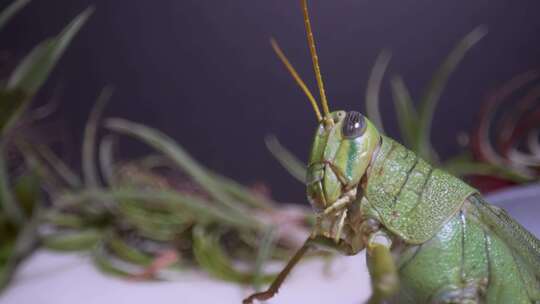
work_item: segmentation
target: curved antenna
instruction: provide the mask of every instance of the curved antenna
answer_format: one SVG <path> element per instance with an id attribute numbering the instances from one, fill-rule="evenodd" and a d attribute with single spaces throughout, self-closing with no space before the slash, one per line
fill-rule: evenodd
<path id="1" fill-rule="evenodd" d="M 326 96 L 323 82 L 318 60 L 313 33 L 311 27 L 308 10 L 307 4 L 307 0 L 301 0 L 304 17 L 304 21 L 305 25 L 308 42 L 308 46 L 309 46 L 312 59 L 313 66 L 320 94 L 324 114 L 327 115 L 330 113 Z"/>
<path id="2" fill-rule="evenodd" d="M 304 82 L 284 54 L 279 46 L 276 41 L 272 38 L 270 41 L 273 49 L 294 79 L 304 92 L 310 101 L 313 108 L 317 117 L 318 121 L 321 121 L 322 119 L 321 113 L 316 101 L 312 94 Z"/>

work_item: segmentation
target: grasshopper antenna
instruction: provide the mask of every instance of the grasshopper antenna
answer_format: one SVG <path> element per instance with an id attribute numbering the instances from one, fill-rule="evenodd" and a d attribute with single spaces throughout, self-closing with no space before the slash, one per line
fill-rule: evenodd
<path id="1" fill-rule="evenodd" d="M 321 113 L 316 100 L 306 85 L 292 65 L 289 61 L 284 54 L 276 41 L 272 38 L 270 41 L 272 47 L 274 51 L 285 66 L 294 79 L 304 92 L 310 101 L 313 108 L 317 117 L 318 121 L 321 121 L 322 119 Z"/>
<path id="2" fill-rule="evenodd" d="M 320 95 L 323 108 L 323 111 L 326 117 L 330 113 L 324 87 L 316 50 L 314 38 L 312 30 L 308 11 L 307 0 L 301 0 L 307 37 L 309 47 L 312 59 L 313 66 Z"/>
<path id="3" fill-rule="evenodd" d="M 278 291 L 283 282 L 290 272 L 294 267 L 301 259 L 305 254 L 312 244 L 312 240 L 310 236 L 304 243 L 302 247 L 298 250 L 285 267 L 278 275 L 267 290 L 263 292 L 255 293 L 243 300 L 243 304 L 252 304 L 253 300 L 257 300 L 262 301 L 267 300 L 273 297 Z"/>

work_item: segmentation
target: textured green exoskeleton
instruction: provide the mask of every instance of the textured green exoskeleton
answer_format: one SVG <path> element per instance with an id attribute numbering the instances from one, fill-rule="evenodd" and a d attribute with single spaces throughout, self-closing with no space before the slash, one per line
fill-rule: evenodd
<path id="1" fill-rule="evenodd" d="M 380 134 L 369 120 L 356 111 L 329 111 L 319 70 L 307 9 L 306 0 L 302 0 L 308 38 L 324 110 L 324 117 L 320 112 L 312 95 L 274 42 L 274 49 L 310 99 L 319 120 L 308 164 L 307 195 L 317 214 L 317 223 L 311 236 L 276 279 L 267 291 L 255 294 L 243 301 L 250 304 L 254 299 L 265 300 L 273 296 L 291 269 L 309 248 L 330 248 L 347 255 L 353 255 L 365 249 L 373 290 L 369 303 L 540 303 L 540 241 L 511 218 L 501 209 L 488 204 L 476 190 L 457 178 L 432 166 L 395 141 Z"/>

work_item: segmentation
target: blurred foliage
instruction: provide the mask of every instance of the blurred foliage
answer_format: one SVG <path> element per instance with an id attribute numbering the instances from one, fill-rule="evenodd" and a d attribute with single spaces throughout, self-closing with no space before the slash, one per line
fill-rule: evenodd
<path id="1" fill-rule="evenodd" d="M 38 174 L 35 161 L 32 157 L 23 154 L 21 162 L 13 156 L 16 152 L 21 152 L 22 146 L 26 145 L 23 138 L 18 134 L 18 125 L 25 119 L 21 116 L 26 113 L 29 104 L 52 70 L 74 37 L 87 20 L 93 10 L 87 9 L 66 26 L 62 32 L 38 44 L 22 59 L 8 77 L 1 82 L 0 94 L 0 240 L 0 287 L 4 287 L 9 281 L 17 265 L 28 255 L 38 242 L 37 233 L 38 224 L 42 209 L 39 203 L 42 198 L 40 178 Z M 12 3 L 0 13 L 0 31 L 17 12 L 28 4 L 29 0 L 19 0 Z"/>
<path id="2" fill-rule="evenodd" d="M 403 144 L 431 163 L 444 166 L 440 162 L 439 157 L 432 145 L 430 139 L 434 112 L 445 87 L 451 75 L 465 56 L 468 50 L 484 37 L 487 31 L 484 27 L 478 27 L 468 34 L 455 46 L 432 76 L 419 101 L 415 101 L 405 83 L 404 79 L 399 75 L 392 76 L 390 80 L 391 90 L 395 108 L 395 112 Z M 383 51 L 376 60 L 370 78 L 367 91 L 372 92 L 366 95 L 367 116 L 371 119 L 381 132 L 385 132 L 381 116 L 378 109 L 380 101 L 377 93 L 372 93 L 380 89 L 384 74 L 390 60 L 390 55 L 387 51 Z"/>
<path id="3" fill-rule="evenodd" d="M 470 137 L 471 158 L 489 165 L 483 170 L 471 171 L 476 184 L 481 184 L 484 189 L 496 189 L 523 181 L 540 181 L 540 87 L 538 83 L 540 79 L 540 74 L 534 70 L 516 76 L 498 88 L 491 91 L 484 102 L 478 118 L 478 122 Z"/>
<path id="4" fill-rule="evenodd" d="M 417 107 L 401 75 L 396 75 L 391 78 L 391 88 L 394 101 L 396 117 L 400 128 L 401 136 L 404 144 L 423 158 L 434 163 L 438 163 L 438 156 L 430 143 L 431 127 L 434 112 L 450 76 L 464 57 L 468 50 L 476 44 L 488 31 L 483 27 L 478 27 L 462 39 L 449 54 L 435 72 L 423 93 Z M 377 58 L 368 83 L 366 98 L 367 115 L 379 129 L 379 131 L 384 132 L 384 126 L 379 111 L 379 92 L 384 73 L 390 61 L 390 54 L 384 50 Z"/>
<path id="5" fill-rule="evenodd" d="M 286 259 L 291 251 L 298 247 L 308 234 L 312 219 L 307 210 L 292 207 L 284 208 L 266 196 L 205 168 L 197 162 L 180 146 L 167 136 L 146 126 L 118 118 L 104 120 L 104 127 L 111 132 L 97 143 L 101 112 L 104 104 L 111 93 L 105 88 L 91 114 L 85 130 L 83 146 L 83 176 L 81 185 L 74 180 L 75 174 L 56 156 L 53 161 L 42 155 L 53 153 L 44 147 L 25 153 L 33 154 L 45 168 L 40 172 L 51 172 L 41 177 L 63 186 L 47 189 L 52 206 L 43 210 L 40 238 L 46 248 L 63 251 L 84 250 L 91 251 L 97 266 L 105 272 L 134 279 L 168 279 L 172 270 L 199 267 L 218 279 L 242 283 L 258 283 L 268 281 L 272 276 L 264 273 L 262 265 L 267 259 Z M 133 160 L 116 161 L 114 153 L 117 139 L 109 136 L 127 135 L 152 147 L 158 153 Z M 99 157 L 95 157 L 93 146 L 99 146 Z M 101 178 L 99 167 L 109 169 Z"/>
<path id="6" fill-rule="evenodd" d="M 105 105 L 112 95 L 112 88 L 104 88 L 90 114 L 84 132 L 82 151 L 82 174 L 68 166 L 51 147 L 33 142 L 21 132 L 21 126 L 33 124 L 33 115 L 30 103 L 72 40 L 91 14 L 92 9 L 87 9 L 74 19 L 61 33 L 38 44 L 19 63 L 0 88 L 0 288 L 7 286 L 18 264 L 35 249 L 40 246 L 59 251 L 89 251 L 97 267 L 105 272 L 133 279 L 167 279 L 174 275 L 174 270 L 201 269 L 218 279 L 251 284 L 258 286 L 272 278 L 264 269 L 265 262 L 272 259 L 284 259 L 305 240 L 313 220 L 305 209 L 279 206 L 268 196 L 209 170 L 200 164 L 170 138 L 154 129 L 121 119 L 108 119 L 102 124 L 101 115 Z M 116 160 L 117 139 L 122 135 L 128 136 L 152 147 L 156 153 L 132 160 Z M 0 30 L 29 0 L 20 0 L 14 2 L 0 13 Z"/>
<path id="7" fill-rule="evenodd" d="M 538 179 L 538 175 L 535 176 L 523 168 L 508 161 L 495 161 L 496 157 L 479 157 L 479 155 L 494 155 L 485 150 L 491 140 L 488 130 L 492 120 L 496 102 L 488 102 L 483 111 L 485 114 L 480 117 L 480 127 L 472 138 L 471 146 L 474 153 L 464 152 L 443 162 L 431 143 L 432 123 L 434 112 L 445 87 L 452 73 L 471 48 L 486 35 L 487 30 L 482 26 L 475 29 L 463 38 L 448 55 L 433 75 L 419 101 L 415 102 L 402 77 L 398 75 L 391 77 L 390 81 L 396 116 L 403 144 L 431 163 L 467 180 L 484 192 L 499 189 L 485 186 L 484 179 L 496 179 L 506 181 L 508 185 L 530 182 Z M 390 55 L 387 51 L 383 51 L 376 60 L 368 84 L 366 99 L 367 116 L 384 132 L 384 128 L 379 110 L 379 92 L 384 75 L 390 60 Z M 506 134 L 514 129 L 512 125 L 507 124 L 498 130 L 502 134 Z M 536 150 L 536 165 L 537 169 L 540 155 Z M 517 141 L 513 141 L 513 147 L 517 149 Z"/>

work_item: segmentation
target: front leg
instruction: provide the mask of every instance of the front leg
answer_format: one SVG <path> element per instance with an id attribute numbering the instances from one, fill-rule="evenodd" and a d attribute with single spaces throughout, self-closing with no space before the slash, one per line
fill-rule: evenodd
<path id="1" fill-rule="evenodd" d="M 399 282 L 396 264 L 390 250 L 392 243 L 391 239 L 386 232 L 380 230 L 369 235 L 367 246 L 367 264 L 371 279 L 372 285 L 372 295 L 367 303 L 372 304 L 383 303 L 383 301 L 393 296 L 398 290 L 399 286 Z"/>

